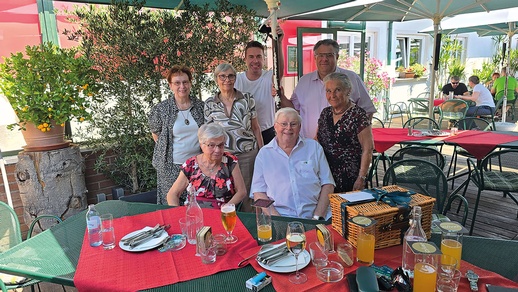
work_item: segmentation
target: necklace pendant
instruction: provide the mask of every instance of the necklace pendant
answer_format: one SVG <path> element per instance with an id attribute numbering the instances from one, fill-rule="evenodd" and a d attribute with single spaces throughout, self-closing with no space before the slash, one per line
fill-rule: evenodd
<path id="1" fill-rule="evenodd" d="M 190 123 L 188 119 L 185 119 L 184 121 L 185 125 L 189 125 Z"/>

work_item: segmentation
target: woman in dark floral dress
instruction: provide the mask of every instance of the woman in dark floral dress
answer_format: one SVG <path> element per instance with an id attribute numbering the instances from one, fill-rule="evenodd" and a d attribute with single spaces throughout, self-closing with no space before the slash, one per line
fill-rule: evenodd
<path id="1" fill-rule="evenodd" d="M 371 122 L 365 110 L 355 105 L 349 98 L 350 93 L 352 89 L 352 84 L 345 74 L 339 73 L 331 73 L 324 78 L 326 97 L 331 106 L 323 109 L 318 121 L 318 126 L 317 139 L 324 149 L 325 154 L 336 184 L 335 192 L 345 192 L 353 190 L 360 190 L 364 188 L 366 178 L 372 158 L 372 152 L 374 147 L 371 126 Z"/>
<path id="2" fill-rule="evenodd" d="M 209 206 L 214 208 L 218 208 L 222 205 L 229 202 L 238 205 L 246 195 L 245 185 L 236 156 L 224 151 L 225 141 L 224 130 L 220 125 L 212 123 L 203 125 L 199 128 L 198 135 L 199 143 L 203 153 L 190 158 L 182 165 L 180 175 L 167 194 L 167 201 L 169 205 L 178 206 L 181 192 L 182 193 L 190 183 L 197 194 L 197 200 L 201 206 Z"/>

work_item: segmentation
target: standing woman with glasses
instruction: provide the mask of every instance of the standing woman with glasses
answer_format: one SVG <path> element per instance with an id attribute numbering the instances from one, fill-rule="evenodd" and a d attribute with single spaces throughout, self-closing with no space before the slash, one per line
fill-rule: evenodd
<path id="1" fill-rule="evenodd" d="M 208 124 L 202 125 L 198 131 L 198 139 L 203 153 L 189 158 L 181 167 L 181 171 L 176 181 L 167 194 L 167 201 L 169 205 L 175 206 L 179 205 L 180 194 L 185 191 L 190 182 L 197 194 L 197 200 L 201 206 L 211 207 L 219 209 L 224 203 L 232 203 L 236 205 L 243 200 L 246 195 L 245 186 L 239 165 L 236 156 L 224 151 L 225 145 L 225 131 L 219 124 Z"/>
<path id="2" fill-rule="evenodd" d="M 204 106 L 203 101 L 191 95 L 192 79 L 192 73 L 188 67 L 179 65 L 175 65 L 169 71 L 166 77 L 171 91 L 167 99 L 154 106 L 151 110 L 148 119 L 149 126 L 155 143 L 153 158 L 152 163 L 157 172 L 157 204 L 167 204 L 166 197 L 167 193 L 177 178 L 180 172 L 180 166 L 190 157 L 201 152 L 196 135 L 199 128 L 204 122 L 203 110 Z M 182 196 L 186 196 L 185 192 Z"/>
<path id="3" fill-rule="evenodd" d="M 331 73 L 323 79 L 325 87 L 327 101 L 329 102 L 330 106 L 323 109 L 320 115 L 318 122 L 317 139 L 322 146 L 335 181 L 335 192 L 344 192 L 364 189 L 367 177 L 369 168 L 372 158 L 372 152 L 374 147 L 371 124 L 371 120 L 366 111 L 358 106 L 350 100 L 350 94 L 352 90 L 352 84 L 348 77 L 342 73 Z"/>
<path id="4" fill-rule="evenodd" d="M 236 79 L 236 71 L 233 66 L 227 63 L 224 63 L 217 66 L 214 72 L 214 78 L 217 84 L 219 91 L 213 97 L 209 97 L 205 103 L 204 114 L 206 123 L 215 123 L 221 125 L 225 131 L 225 150 L 237 156 L 239 160 L 246 189 L 246 193 L 249 193 L 253 172 L 253 167 L 258 150 L 263 146 L 261 131 L 257 117 L 254 98 L 250 93 L 243 93 L 233 87 Z M 249 198 L 245 198 L 241 211 L 252 211 Z"/>

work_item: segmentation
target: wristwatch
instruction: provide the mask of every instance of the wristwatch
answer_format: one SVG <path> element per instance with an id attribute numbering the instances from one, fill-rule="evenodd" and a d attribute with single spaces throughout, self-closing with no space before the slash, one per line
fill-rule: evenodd
<path id="1" fill-rule="evenodd" d="M 321 216 L 315 215 L 312 217 L 314 220 L 325 220 L 325 218 Z"/>
<path id="2" fill-rule="evenodd" d="M 470 283 L 470 287 L 471 291 L 478 291 L 478 286 L 477 284 L 479 277 L 476 273 L 471 270 L 468 270 L 466 274 L 466 276 L 468 280 Z"/>

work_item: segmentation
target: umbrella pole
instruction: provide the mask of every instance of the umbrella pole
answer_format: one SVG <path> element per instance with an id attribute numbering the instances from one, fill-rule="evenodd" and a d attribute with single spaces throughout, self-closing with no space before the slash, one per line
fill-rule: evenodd
<path id="1" fill-rule="evenodd" d="M 435 60 L 440 56 L 437 55 L 437 51 L 434 47 L 432 59 L 432 68 L 430 86 L 429 107 L 429 117 L 434 120 L 434 109 L 433 107 L 435 95 L 436 72 L 434 64 L 435 64 Z M 438 36 L 438 30 L 439 20 L 434 20 L 434 44 L 437 44 L 436 39 Z"/>
<path id="2" fill-rule="evenodd" d="M 277 29 L 278 24 L 277 19 L 278 21 L 277 13 L 280 5 L 280 1 L 276 0 L 265 0 L 268 6 L 268 10 L 271 12 L 269 17 L 271 20 L 270 26 L 271 28 L 272 46 L 273 58 L 273 85 L 276 91 L 275 102 L 276 108 L 279 109 L 281 100 L 280 99 L 280 75 L 279 68 L 280 70 L 279 61 L 279 49 Z"/>
<path id="3" fill-rule="evenodd" d="M 510 72 L 510 68 L 511 58 L 510 53 L 512 52 L 510 51 L 511 45 L 511 41 L 514 34 L 514 23 L 510 22 L 509 25 L 508 42 L 507 51 L 507 60 L 508 58 L 506 71 L 507 70 L 506 74 L 506 78 L 504 88 L 504 92 L 502 104 L 502 122 L 506 122 L 507 102 L 508 80 Z M 496 108 L 495 111 L 497 110 Z"/>

